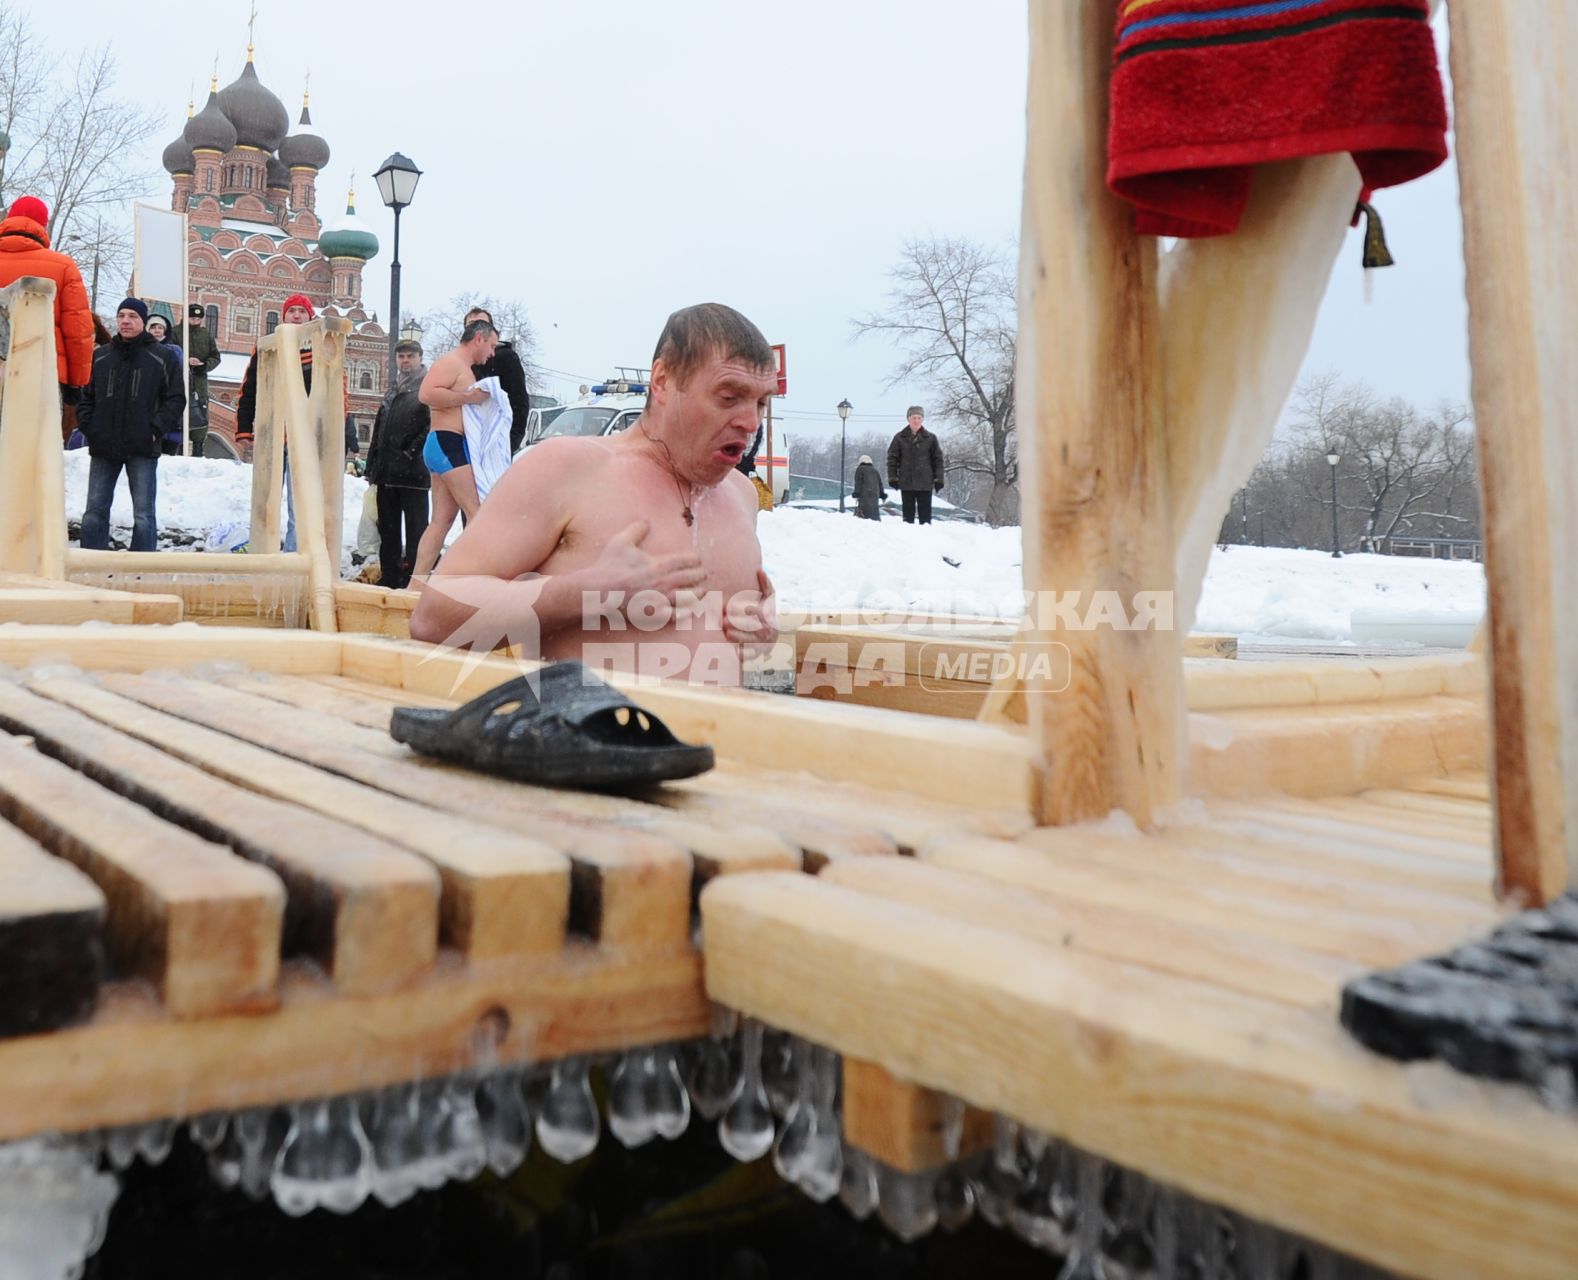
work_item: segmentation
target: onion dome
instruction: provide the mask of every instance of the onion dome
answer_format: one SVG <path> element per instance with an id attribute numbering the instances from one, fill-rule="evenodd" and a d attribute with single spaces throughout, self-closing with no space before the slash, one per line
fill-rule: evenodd
<path id="1" fill-rule="evenodd" d="M 288 190 L 290 186 L 290 174 L 286 166 L 274 155 L 267 156 L 265 188 L 269 190 Z"/>
<path id="2" fill-rule="evenodd" d="M 320 252 L 327 258 L 352 258 L 366 261 L 377 255 L 379 248 L 378 239 L 371 229 L 356 216 L 354 195 L 351 191 L 345 214 L 329 223 L 320 234 L 317 244 Z"/>
<path id="3" fill-rule="evenodd" d="M 195 174 L 195 157 L 192 148 L 183 135 L 168 144 L 162 154 L 162 165 L 171 176 Z"/>
<path id="4" fill-rule="evenodd" d="M 308 96 L 304 94 L 303 107 L 300 119 L 295 129 L 279 146 L 279 158 L 288 169 L 305 168 L 320 171 L 327 166 L 330 155 L 329 146 L 311 122 Z"/>
<path id="5" fill-rule="evenodd" d="M 218 94 L 220 108 L 235 128 L 237 145 L 252 147 L 267 152 L 273 152 L 285 138 L 289 128 L 288 113 L 280 99 L 264 87 L 258 79 L 249 48 L 248 60 L 238 78 Z"/>
<path id="6" fill-rule="evenodd" d="M 188 121 L 184 131 L 184 139 L 193 151 L 206 150 L 226 153 L 236 145 L 237 133 L 234 126 L 224 113 L 215 88 L 212 84 L 210 94 L 204 109 Z"/>

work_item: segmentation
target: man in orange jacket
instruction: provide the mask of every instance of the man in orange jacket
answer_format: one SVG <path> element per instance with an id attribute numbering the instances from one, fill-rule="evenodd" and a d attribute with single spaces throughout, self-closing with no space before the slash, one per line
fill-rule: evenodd
<path id="1" fill-rule="evenodd" d="M 77 266 L 69 256 L 52 250 L 48 229 L 49 211 L 43 201 L 31 195 L 16 199 L 0 227 L 0 288 L 25 276 L 44 277 L 55 282 L 55 321 L 58 380 L 63 388 L 81 388 L 91 380 L 94 339 L 93 319 L 89 299 Z"/>

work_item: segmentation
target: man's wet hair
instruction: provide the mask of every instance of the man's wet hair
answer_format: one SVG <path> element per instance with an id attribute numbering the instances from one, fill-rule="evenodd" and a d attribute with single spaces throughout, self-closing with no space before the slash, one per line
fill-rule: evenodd
<path id="1" fill-rule="evenodd" d="M 490 312 L 486 307 L 474 306 L 466 312 L 466 317 L 479 316 L 485 318 L 489 323 L 493 323 L 493 318 Z"/>
<path id="2" fill-rule="evenodd" d="M 700 366 L 716 354 L 727 360 L 739 360 L 757 369 L 777 369 L 774 352 L 759 329 L 738 311 L 724 304 L 704 303 L 680 309 L 670 315 L 658 340 L 652 362 L 662 361 L 678 386 L 683 386 Z"/>
<path id="3" fill-rule="evenodd" d="M 484 336 L 498 333 L 491 321 L 483 320 L 475 320 L 466 325 L 462 332 L 461 341 L 462 345 L 471 341 L 478 336 Z"/>

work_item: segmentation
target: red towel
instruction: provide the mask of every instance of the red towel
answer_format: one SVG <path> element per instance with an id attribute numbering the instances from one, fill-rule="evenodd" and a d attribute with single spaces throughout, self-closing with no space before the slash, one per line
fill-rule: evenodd
<path id="1" fill-rule="evenodd" d="M 1428 0 L 1258 0 L 1118 0 L 1117 37 L 1111 92 L 1108 183 L 1113 192 L 1136 206 L 1140 233 L 1202 237 L 1236 230 L 1248 197 L 1251 166 L 1265 162 L 1340 151 L 1352 152 L 1366 190 L 1404 182 L 1436 168 L 1446 157 L 1446 108 L 1428 17 Z"/>

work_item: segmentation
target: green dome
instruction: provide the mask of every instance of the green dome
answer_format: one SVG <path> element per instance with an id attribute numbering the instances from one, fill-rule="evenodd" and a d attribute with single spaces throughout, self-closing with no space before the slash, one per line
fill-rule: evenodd
<path id="1" fill-rule="evenodd" d="M 375 257 L 379 249 L 379 241 L 371 229 L 356 216 L 353 192 L 348 201 L 346 213 L 326 226 L 319 236 L 318 249 L 327 258 L 353 258 L 365 261 Z"/>

